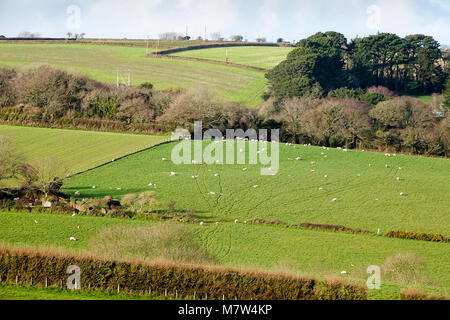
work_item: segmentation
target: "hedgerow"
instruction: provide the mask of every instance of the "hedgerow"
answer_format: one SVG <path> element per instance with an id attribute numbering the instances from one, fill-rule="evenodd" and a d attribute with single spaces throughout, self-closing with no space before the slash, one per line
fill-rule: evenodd
<path id="1" fill-rule="evenodd" d="M 327 280 L 318 280 L 311 278 L 300 278 L 277 274 L 268 274 L 252 272 L 243 272 L 227 269 L 208 267 L 178 266 L 159 264 L 147 264 L 135 262 L 117 261 L 109 261 L 87 256 L 71 256 L 60 253 L 53 253 L 0 248 L 0 280 L 10 283 L 57 286 L 64 287 L 69 276 L 66 271 L 71 264 L 79 267 L 81 271 L 81 289 L 99 289 L 109 291 L 116 291 L 142 294 L 150 292 L 154 294 L 162 294 L 166 293 L 180 297 L 217 299 L 270 300 L 326 300 L 331 299 L 354 300 L 362 300 L 367 298 L 366 289 L 358 285 Z"/>
<path id="2" fill-rule="evenodd" d="M 448 242 L 448 238 L 445 237 L 441 234 L 435 234 L 419 233 L 407 231 L 389 231 L 386 235 L 386 236 L 394 238 L 418 240 L 436 242 L 444 242 L 444 243 Z"/>

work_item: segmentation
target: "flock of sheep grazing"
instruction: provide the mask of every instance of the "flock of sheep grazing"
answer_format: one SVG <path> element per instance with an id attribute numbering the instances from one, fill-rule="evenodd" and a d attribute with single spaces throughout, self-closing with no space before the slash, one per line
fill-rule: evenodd
<path id="1" fill-rule="evenodd" d="M 324 158 L 328 158 L 328 156 L 325 152 L 331 149 L 323 146 L 323 151 L 319 154 Z M 303 161 L 303 156 L 299 156 L 295 158 L 288 158 L 289 161 Z M 169 174 L 170 177 L 176 177 L 180 174 L 172 170 Z M 218 196 L 217 192 L 213 191 L 209 191 L 208 195 L 213 196 Z M 336 196 L 330 200 L 334 203 L 340 201 Z M 397 156 L 394 154 L 390 154 L 386 153 L 385 156 L 388 158 Z M 156 184 L 152 183 L 148 183 L 148 187 L 156 188 Z M 349 150 L 344 148 L 337 148 L 338 150 L 342 150 L 342 152 L 349 152 Z M 317 161 L 311 161 L 310 163 L 314 168 L 317 164 Z M 285 146 L 290 147 L 297 148 L 297 146 L 289 143 Z M 249 169 L 245 167 L 241 169 L 243 174 L 249 170 Z M 200 175 L 192 175 L 192 179 L 198 179 Z M 77 241 L 76 237 L 70 237 L 69 241 Z M 214 173 L 213 176 L 216 177 L 220 177 L 220 173 Z M 322 177 L 325 179 L 328 179 L 330 175 L 326 174 Z M 395 179 L 399 182 L 403 180 L 400 176 Z M 74 194 L 79 197 L 82 194 L 78 191 Z M 199 226 L 205 226 L 205 222 L 201 221 Z M 405 192 L 401 192 L 399 196 L 406 196 Z M 240 220 L 234 220 L 234 224 L 239 224 Z M 347 271 L 342 271 L 341 274 L 343 275 L 348 274 Z M 194 159 L 191 163 L 195 165 L 198 164 Z M 255 184 L 252 188 L 259 188 L 260 186 Z M 324 191 L 324 187 L 319 187 L 319 191 Z M 165 161 L 170 161 L 164 157 L 160 160 Z M 389 169 L 390 165 L 386 163 L 385 168 Z M 373 163 L 369 163 L 369 167 L 373 167 Z M 218 226 L 220 222 L 215 222 L 215 225 Z M 403 168 L 399 166 L 398 170 L 403 170 Z M 241 153 L 245 151 L 241 149 L 239 150 Z M 315 172 L 315 169 L 311 169 L 311 172 Z M 356 176 L 361 177 L 360 172 Z M 378 228 L 378 235 L 381 231 Z M 116 188 L 116 190 L 121 190 L 121 188 Z M 96 185 L 91 188 L 95 189 Z M 212 170 L 208 170 L 208 172 L 212 172 Z M 304 146 L 310 146 L 309 144 Z M 375 200 L 379 200 L 377 197 Z M 245 224 L 248 221 L 244 221 Z M 37 221 L 34 222 L 38 223 Z"/>

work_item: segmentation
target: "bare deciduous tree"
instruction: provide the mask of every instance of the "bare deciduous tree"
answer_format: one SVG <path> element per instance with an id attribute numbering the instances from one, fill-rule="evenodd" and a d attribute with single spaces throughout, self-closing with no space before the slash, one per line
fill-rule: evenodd
<path id="1" fill-rule="evenodd" d="M 21 171 L 23 159 L 21 154 L 18 153 L 12 140 L 5 136 L 0 136 L 0 188 L 6 180 L 13 179 L 18 177 Z"/>
<path id="2" fill-rule="evenodd" d="M 28 167 L 28 172 L 26 175 L 30 184 L 29 188 L 33 188 L 44 193 L 45 198 L 48 198 L 49 193 L 53 193 L 58 191 L 62 185 L 65 177 L 67 176 L 68 172 L 67 168 L 60 162 L 54 159 L 50 158 L 44 158 L 37 161 L 33 164 Z"/>

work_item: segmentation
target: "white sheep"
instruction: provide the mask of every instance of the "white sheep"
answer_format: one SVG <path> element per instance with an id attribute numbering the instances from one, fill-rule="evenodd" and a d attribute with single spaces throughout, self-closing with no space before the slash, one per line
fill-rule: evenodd
<path id="1" fill-rule="evenodd" d="M 337 198 L 333 198 L 332 201 L 332 202 L 336 202 L 338 199 Z"/>
<path id="2" fill-rule="evenodd" d="M 210 195 L 216 195 L 216 193 L 214 192 L 210 192 Z"/>
<path id="3" fill-rule="evenodd" d="M 175 172 L 171 172 L 170 175 L 171 176 L 176 176 L 176 173 Z"/>
<path id="4" fill-rule="evenodd" d="M 297 157 L 296 160 L 296 161 L 300 161 L 301 159 L 301 157 Z"/>
<path id="5" fill-rule="evenodd" d="M 200 226 L 203 226 L 204 224 L 204 222 L 200 222 Z"/>
<path id="6" fill-rule="evenodd" d="M 75 194 L 76 196 L 80 196 L 81 195 L 80 191 L 76 191 Z"/>
<path id="7" fill-rule="evenodd" d="M 344 275 L 348 274 L 348 272 L 346 271 L 342 271 L 341 274 Z"/>
<path id="8" fill-rule="evenodd" d="M 164 157 L 163 156 L 162 161 L 167 161 L 167 158 Z"/>
<path id="9" fill-rule="evenodd" d="M 237 219 L 233 222 L 236 224 L 238 224 L 239 220 Z"/>
<path id="10" fill-rule="evenodd" d="M 74 237 L 70 237 L 70 239 L 68 240 L 72 241 L 76 241 L 78 240 Z"/>
<path id="11" fill-rule="evenodd" d="M 243 168 L 242 171 L 247 171 L 248 169 L 247 168 Z"/>

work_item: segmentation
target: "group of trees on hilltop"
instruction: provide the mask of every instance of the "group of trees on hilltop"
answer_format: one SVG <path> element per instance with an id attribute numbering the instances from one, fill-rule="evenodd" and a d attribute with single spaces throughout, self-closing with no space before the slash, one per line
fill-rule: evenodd
<path id="1" fill-rule="evenodd" d="M 430 36 L 420 35 L 412 35 L 402 38 L 394 34 L 382 33 L 362 38 L 357 38 L 348 42 L 345 36 L 336 32 L 320 32 L 310 37 L 302 40 L 297 44 L 297 48 L 288 55 L 287 59 L 266 74 L 270 84 L 271 95 L 276 97 L 278 101 L 290 97 L 305 97 L 320 98 L 326 96 L 330 91 L 344 87 L 349 89 L 358 88 L 365 89 L 372 86 L 383 86 L 395 91 L 410 94 L 428 94 L 441 91 L 448 76 L 446 68 L 448 56 L 443 57 L 439 43 Z"/>

